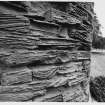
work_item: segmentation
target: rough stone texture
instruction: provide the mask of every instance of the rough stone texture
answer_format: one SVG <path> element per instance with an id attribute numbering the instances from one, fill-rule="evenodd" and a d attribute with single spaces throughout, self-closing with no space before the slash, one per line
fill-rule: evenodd
<path id="1" fill-rule="evenodd" d="M 33 76 L 34 77 L 42 79 L 46 79 L 47 77 L 47 79 L 51 78 L 56 74 L 58 69 L 57 68 L 56 66 L 50 66 L 52 65 L 48 66 L 43 66 L 39 67 L 41 66 L 32 68 Z"/>
<path id="2" fill-rule="evenodd" d="M 79 102 L 77 101 L 83 102 L 81 101 L 85 100 L 85 96 L 82 89 L 81 88 L 79 84 L 79 86 L 77 85 L 75 86 L 73 86 L 68 88 L 64 88 L 63 94 L 62 92 L 64 102 L 77 102 L 75 101 Z"/>
<path id="3" fill-rule="evenodd" d="M 1 84 L 2 85 L 8 85 L 17 84 L 22 83 L 20 84 L 32 81 L 32 74 L 31 70 L 27 69 L 29 68 L 21 67 L 23 68 L 14 69 L 14 71 L 9 71 L 5 73 L 2 73 Z"/>
<path id="4" fill-rule="evenodd" d="M 57 88 L 53 88 L 51 89 L 50 87 L 44 96 L 40 96 L 34 99 L 36 100 L 33 101 L 44 102 L 80 102 L 78 101 L 84 102 L 86 100 L 86 96 L 85 96 L 83 91 L 80 85 L 73 85 L 75 86 L 67 87 L 61 86 Z"/>
<path id="5" fill-rule="evenodd" d="M 63 23 L 72 24 L 80 23 L 82 22 L 75 17 L 69 15 L 68 13 L 62 12 L 58 10 L 52 8 L 48 11 L 46 12 L 49 12 L 45 14 L 47 14 L 46 18 L 50 21 L 55 21 L 59 23 Z M 48 18 L 49 16 L 49 20 Z"/>
<path id="6" fill-rule="evenodd" d="M 47 50 L 43 51 L 45 50 L 40 51 L 42 50 L 30 51 L 26 50 L 10 51 L 4 51 L 4 50 L 0 52 L 0 56 L 1 56 L 0 58 L 1 62 L 9 66 L 13 66 L 17 65 L 26 64 L 34 62 L 44 64 L 50 64 L 65 63 L 71 61 L 75 60 L 74 61 L 78 60 L 76 61 L 83 60 L 88 60 L 90 59 L 90 55 L 89 52 L 83 51 L 78 52 L 76 51 L 71 52 L 69 51 L 59 50 L 61 51 L 55 50 Z"/>
<path id="7" fill-rule="evenodd" d="M 62 102 L 63 100 L 63 98 L 61 93 L 58 89 L 52 88 L 54 89 L 49 89 L 45 95 L 37 98 L 36 97 L 34 101 L 43 102 Z"/>
<path id="8" fill-rule="evenodd" d="M 45 94 L 46 90 L 41 90 L 39 91 L 29 92 L 15 93 L 14 93 L 0 94 L 0 101 L 3 101 L 5 102 L 8 101 L 6 102 L 10 101 L 14 101 L 18 102 L 23 101 L 32 100 L 33 97 L 39 96 Z"/>
<path id="9" fill-rule="evenodd" d="M 87 102 L 89 97 L 89 84 L 90 62 L 91 38 L 93 29 L 94 27 L 92 23 L 94 16 L 93 7 L 93 3 L 82 2 L 44 2 L 22 1 L 2 1 L 0 4 L 0 101 L 18 101 L 16 102 L 25 101 L 51 102 Z"/>
<path id="10" fill-rule="evenodd" d="M 58 89 L 52 88 L 54 89 L 49 89 L 45 95 L 37 98 L 36 97 L 34 101 L 39 102 L 62 102 L 63 100 L 63 98 L 61 93 Z"/>

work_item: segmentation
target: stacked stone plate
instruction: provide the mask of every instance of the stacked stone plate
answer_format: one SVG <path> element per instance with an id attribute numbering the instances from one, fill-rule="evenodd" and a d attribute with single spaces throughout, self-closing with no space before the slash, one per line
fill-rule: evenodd
<path id="1" fill-rule="evenodd" d="M 76 28 L 76 29 L 73 28 L 68 30 L 70 31 L 69 35 L 70 37 L 82 40 L 84 42 L 85 41 L 86 42 L 90 42 L 90 44 L 92 40 L 91 39 L 91 35 L 93 31 L 93 22 L 92 24 L 93 16 L 94 16 L 92 11 L 93 7 L 92 9 L 93 5 L 93 3 L 90 3 L 90 4 L 86 2 L 82 2 L 84 3 L 80 2 L 76 3 L 77 2 L 71 2 L 73 3 L 69 3 L 69 6 L 67 10 L 69 14 L 74 16 L 82 20 L 82 24 L 80 24 L 81 29 L 77 27 Z"/>
<path id="2" fill-rule="evenodd" d="M 87 29 L 83 23 L 83 18 L 81 17 L 85 14 L 89 14 L 85 11 L 83 11 L 83 15 L 77 17 L 76 12 L 78 13 L 77 9 L 75 9 L 75 15 L 72 15 L 69 3 L 67 3 L 67 8 L 69 12 L 65 12 L 60 10 L 58 6 L 55 10 L 54 5 L 61 5 L 58 3 L 53 4 L 52 2 L 11 2 L 7 1 L 9 2 L 4 2 L 0 4 L 0 8 L 3 8 L 0 12 L 0 101 L 13 101 L 18 102 L 23 101 L 50 102 L 84 102 L 88 101 L 89 96 L 88 87 L 89 83 L 90 61 L 90 47 L 91 42 L 87 40 L 90 35 L 91 31 Z M 10 6 L 14 12 L 6 12 L 7 7 L 5 6 Z M 27 12 L 20 13 L 15 10 L 17 8 L 21 10 L 21 11 L 25 9 Z M 78 5 L 81 6 L 77 2 L 76 4 L 72 3 L 73 7 Z M 76 38 L 74 36 L 73 30 L 75 30 L 75 34 Z M 23 4 L 23 8 L 21 8 Z M 77 28 L 78 25 L 78 30 Z M 73 38 L 72 36 L 73 33 Z"/>

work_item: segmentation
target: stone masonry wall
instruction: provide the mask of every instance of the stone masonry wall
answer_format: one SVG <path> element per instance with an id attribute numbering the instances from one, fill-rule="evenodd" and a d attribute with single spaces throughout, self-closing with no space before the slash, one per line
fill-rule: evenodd
<path id="1" fill-rule="evenodd" d="M 94 28 L 92 23 L 93 19 L 93 6 L 94 6 L 92 2 L 46 2 L 8 1 L 1 1 L 0 4 L 0 102 L 10 101 L 14 101 L 18 102 L 25 101 L 48 102 L 87 102 L 89 99 L 89 85 L 90 59 L 91 41 L 92 33 Z"/>

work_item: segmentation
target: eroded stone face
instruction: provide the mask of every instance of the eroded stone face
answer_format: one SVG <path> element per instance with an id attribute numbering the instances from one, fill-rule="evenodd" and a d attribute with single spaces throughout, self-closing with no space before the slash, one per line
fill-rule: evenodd
<path id="1" fill-rule="evenodd" d="M 32 100 L 33 97 L 39 96 L 45 94 L 45 90 L 42 90 L 38 91 L 34 92 L 36 91 L 32 92 L 28 92 L 20 93 L 14 93 L 0 94 L 1 99 L 0 97 L 0 101 L 8 102 L 9 101 L 13 101 L 17 102 L 24 101 Z"/>
<path id="2" fill-rule="evenodd" d="M 3 2 L 3 0 L 0 4 L 0 101 L 14 101 L 18 102 L 22 101 L 55 102 L 84 102 L 88 101 L 88 90 L 90 66 L 90 57 L 91 41 L 92 29 L 93 31 L 92 20 L 93 16 L 92 11 L 93 5 L 85 3 L 75 2 L 60 2 L 62 3 L 56 2 L 45 2 L 15 1 L 14 2 L 10 1 Z"/>
<path id="3" fill-rule="evenodd" d="M 18 68 L 17 70 L 17 67 L 15 71 L 15 68 L 13 72 L 13 70 L 11 71 L 5 72 L 7 73 L 2 73 L 1 81 L 1 85 L 7 85 L 20 84 L 30 82 L 32 81 L 32 74 L 31 70 L 30 70 L 26 67 L 21 67 L 23 68 Z"/>
<path id="4" fill-rule="evenodd" d="M 8 66 L 10 66 L 23 65 L 21 64 L 25 65 L 33 63 L 43 64 L 47 65 L 48 64 L 56 64 L 65 63 L 71 61 L 88 60 L 90 59 L 90 55 L 89 52 L 83 51 L 78 51 L 80 52 L 75 51 L 69 52 L 71 51 L 61 50 L 34 50 L 36 51 L 32 50 L 21 50 L 13 51 L 15 50 L 9 51 L 2 50 L 0 54 L 1 54 L 1 62 Z"/>

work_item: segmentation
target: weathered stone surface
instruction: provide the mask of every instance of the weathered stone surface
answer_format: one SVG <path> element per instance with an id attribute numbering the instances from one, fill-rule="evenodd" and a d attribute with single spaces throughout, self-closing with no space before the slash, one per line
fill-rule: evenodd
<path id="1" fill-rule="evenodd" d="M 58 76 L 54 77 L 52 80 L 48 80 L 51 81 L 50 87 L 55 87 L 62 86 L 68 83 L 68 82 L 70 78 L 71 77 Z"/>
<path id="2" fill-rule="evenodd" d="M 74 12 L 75 16 L 76 16 L 82 19 L 82 20 L 90 21 L 88 22 L 92 21 L 92 16 L 93 18 L 92 12 L 91 12 L 83 7 L 84 6 L 79 6 L 83 3 L 78 3 L 74 2 L 76 3 L 69 3 L 68 9 L 69 13 L 69 14 L 73 14 Z M 90 5 L 91 8 L 94 6 Z M 84 4 L 85 4 L 85 3 L 84 2 Z M 91 2 L 91 4 L 92 4 L 92 3 Z M 86 7 L 86 6 L 85 5 L 85 7 Z M 89 20 L 89 19 L 90 19 L 91 20 Z"/>
<path id="3" fill-rule="evenodd" d="M 64 103 L 65 102 L 82 102 L 83 99 L 84 101 L 84 97 L 85 97 L 83 92 L 80 86 L 81 85 L 77 85 L 75 86 L 69 87 L 64 89 L 64 90 L 62 94 Z"/>
<path id="4" fill-rule="evenodd" d="M 59 34 L 61 37 L 69 39 L 68 30 L 67 26 L 60 26 L 59 29 Z"/>
<path id="5" fill-rule="evenodd" d="M 79 19 L 83 21 L 83 23 L 81 25 L 83 28 L 84 29 L 88 31 L 89 33 L 92 32 L 93 28 L 92 23 L 93 16 L 91 12 L 88 11 L 84 8 L 80 8 L 82 7 L 77 4 L 79 3 L 69 3 L 68 12 L 69 14 L 73 15 Z"/>
<path id="6" fill-rule="evenodd" d="M 69 24 L 73 24 L 80 23 L 82 22 L 78 19 L 72 16 L 71 16 L 68 14 L 64 12 L 57 10 L 53 8 L 51 8 L 51 9 L 47 11 L 46 16 L 45 16 L 48 21 L 57 21 L 57 23 Z"/>
<path id="7" fill-rule="evenodd" d="M 80 18 L 85 19 L 89 18 L 88 17 L 88 13 L 86 11 L 82 10 L 81 9 L 76 6 L 78 5 L 74 5 L 77 3 L 69 3 L 68 9 L 69 13 L 73 14 L 73 13 Z"/>
<path id="8" fill-rule="evenodd" d="M 4 45 L 4 48 L 18 49 L 34 49 L 38 47 L 34 44 L 36 43 L 30 40 L 32 39 L 27 38 L 29 37 L 27 36 L 16 35 L 18 33 L 15 34 L 14 32 L 15 35 L 5 32 L 1 31 L 0 32 L 0 36 L 1 34 L 0 39 L 0 48 L 3 48 Z"/>
<path id="9" fill-rule="evenodd" d="M 0 101 L 27 101 L 50 102 L 85 102 L 89 100 L 88 95 L 89 91 L 88 90 L 90 67 L 90 58 L 91 42 L 91 37 L 93 30 L 93 26 L 92 22 L 93 17 L 92 15 L 93 11 L 92 9 L 92 5 L 88 4 L 88 5 L 75 2 L 65 3 L 67 2 L 35 2 L 29 1 L 31 2 L 21 1 L 23 2 L 16 1 L 12 2 L 6 1 L 8 2 L 1 2 L 0 5 Z"/>
<path id="10" fill-rule="evenodd" d="M 59 49 L 63 50 L 63 49 L 68 50 L 72 49 L 70 50 L 75 49 L 77 48 L 78 50 L 78 47 L 82 46 L 80 45 L 82 44 L 78 42 L 78 39 L 77 41 L 69 38 L 70 39 L 60 38 L 40 38 L 38 42 L 37 43 L 40 49 L 40 46 L 43 46 L 47 49 L 56 49 L 60 50 Z M 47 47 L 48 47 L 49 48 L 47 48 Z"/>
<path id="11" fill-rule="evenodd" d="M 17 65 L 21 64 L 25 64 L 32 63 L 32 62 L 37 63 L 37 62 L 43 64 L 56 64 L 63 63 L 71 61 L 82 60 L 90 59 L 90 54 L 89 52 L 81 51 L 80 52 L 78 51 L 71 52 L 67 51 L 59 50 L 61 51 L 54 50 L 50 51 L 52 50 L 48 50 L 44 51 L 46 50 L 40 51 L 37 50 L 33 51 L 23 50 L 19 50 L 17 51 L 1 51 L 0 54 L 1 58 L 0 56 L 0 61 L 9 66 Z"/>
<path id="12" fill-rule="evenodd" d="M 91 14 L 93 12 L 93 8 L 91 8 L 95 5 L 94 4 L 93 2 L 78 2 L 77 4 L 88 11 L 89 12 L 90 10 Z"/>
<path id="13" fill-rule="evenodd" d="M 35 86 L 40 88 L 41 87 L 57 87 L 66 85 L 70 86 L 78 84 L 85 80 L 86 80 L 86 76 L 85 73 L 77 72 L 73 72 L 75 73 L 71 73 L 64 76 L 65 75 L 55 75 L 53 78 L 49 79 L 40 80 L 36 80 L 34 76 L 33 79 L 33 80 L 32 84 L 35 85 L 37 85 Z"/>
<path id="14" fill-rule="evenodd" d="M 58 69 L 57 70 L 57 66 L 55 66 L 49 65 L 51 66 L 47 65 L 49 66 L 42 66 L 34 67 L 31 69 L 33 74 L 33 77 L 41 79 L 48 79 L 53 77 L 56 73 Z"/>
<path id="15" fill-rule="evenodd" d="M 34 101 L 39 102 L 63 102 L 63 98 L 59 90 L 54 88 L 55 89 L 49 89 L 45 95 L 40 97 L 36 97 L 34 100 Z"/>
<path id="16" fill-rule="evenodd" d="M 31 41 L 33 40 L 28 39 L 28 36 L 32 35 L 31 34 L 29 26 L 30 25 L 29 21 L 26 17 L 22 16 L 18 16 L 16 15 L 0 12 L 0 48 L 5 48 L 20 49 L 31 49 L 36 48 L 35 43 L 36 42 Z"/>
<path id="17" fill-rule="evenodd" d="M 55 87 L 62 86 L 68 83 L 68 80 L 72 78 L 71 77 L 57 76 L 52 77 L 54 78 L 41 80 L 36 80 L 34 76 L 33 81 L 33 82 L 29 84 L 36 85 L 36 87 L 40 88 L 49 87 Z M 34 81 L 34 79 L 35 79 L 35 80 Z"/>
<path id="18" fill-rule="evenodd" d="M 15 93 L 13 94 L 20 93 L 31 92 L 35 92 L 39 91 L 44 90 L 45 87 L 43 85 L 43 88 L 39 88 L 41 87 L 37 88 L 39 87 L 35 86 L 35 82 L 32 86 L 32 82 L 31 84 L 26 84 L 14 85 L 6 86 L 8 85 L 4 86 L 0 86 L 0 94 L 7 94 L 12 93 L 10 94 Z M 37 85 L 37 84 L 36 83 L 36 85 Z"/>
<path id="19" fill-rule="evenodd" d="M 29 83 L 26 84 L 32 87 L 37 90 L 45 89 L 46 88 L 51 86 L 49 85 L 53 82 L 50 80 L 38 80 L 34 79 L 36 80 L 33 79 L 33 81 Z"/>
<path id="20" fill-rule="evenodd" d="M 91 61 L 85 60 L 87 61 L 83 61 L 83 72 L 87 75 L 87 79 L 90 75 L 90 71 L 91 67 L 90 69 Z"/>
<path id="21" fill-rule="evenodd" d="M 69 28 L 68 31 L 69 31 L 68 34 L 69 32 L 69 37 L 72 38 L 77 39 L 83 42 L 88 44 L 92 42 L 91 35 L 92 34 L 83 30 L 77 30 L 74 28 Z"/>
<path id="22" fill-rule="evenodd" d="M 78 72 L 73 74 L 69 74 L 66 76 L 71 76 L 72 79 L 68 81 L 68 85 L 70 86 L 81 83 L 82 81 L 86 80 L 87 76 L 86 78 L 87 75 L 84 73 Z"/>
<path id="23" fill-rule="evenodd" d="M 43 96 L 34 98 L 34 101 L 39 102 L 82 102 L 87 101 L 86 98 L 85 94 L 84 94 L 82 89 L 80 85 L 79 84 L 74 86 L 68 87 L 63 87 L 65 86 L 54 88 L 48 88 L 48 89 L 47 93 Z"/>
<path id="24" fill-rule="evenodd" d="M 84 70 L 89 70 L 90 68 L 91 61 L 85 60 L 87 61 L 83 61 L 83 66 Z"/>
<path id="25" fill-rule="evenodd" d="M 83 62 L 68 62 L 64 64 L 63 64 L 57 68 L 60 69 L 56 72 L 59 74 L 62 74 L 63 75 L 75 72 L 82 71 L 83 68 L 82 63 Z"/>
<path id="26" fill-rule="evenodd" d="M 83 81 L 81 83 L 81 87 L 84 93 L 87 97 L 88 99 L 89 97 L 89 90 L 90 92 L 89 87 L 89 81 L 90 83 L 89 77 L 87 78 Z"/>
<path id="27" fill-rule="evenodd" d="M 33 19 L 30 20 L 31 28 L 34 30 L 44 31 L 57 34 L 59 31 L 59 25 L 54 23 L 49 23 L 51 22 L 44 21 Z M 34 35 L 35 35 L 35 34 L 34 33 Z M 50 36 L 49 35 L 49 37 L 50 37 Z"/>
<path id="28" fill-rule="evenodd" d="M 15 68 L 13 72 L 13 69 L 12 71 L 8 71 L 8 72 L 2 74 L 1 83 L 3 85 L 8 85 L 17 84 L 21 83 L 19 84 L 30 82 L 32 81 L 32 74 L 31 70 L 26 67 L 21 67 L 23 68 L 17 68 L 15 72 Z"/>
<path id="29" fill-rule="evenodd" d="M 32 2 L 28 2 L 24 1 L 27 3 L 28 11 L 28 13 L 33 15 L 35 18 L 35 16 L 39 18 L 42 17 L 44 17 L 45 12 L 50 8 L 50 4 L 47 2 L 36 2 L 30 1 Z"/>
<path id="30" fill-rule="evenodd" d="M 35 37 L 44 37 L 53 38 L 64 37 L 62 36 L 61 35 L 57 33 L 51 32 L 44 30 L 38 30 L 34 28 L 29 29 L 31 30 L 32 36 L 27 38 L 30 38 L 32 40 L 33 38 L 33 40 L 37 38 Z"/>
<path id="31" fill-rule="evenodd" d="M 68 62 L 64 64 L 63 64 L 60 66 L 48 65 L 44 66 L 40 66 L 32 67 L 31 69 L 33 73 L 33 76 L 40 79 L 48 79 L 53 77 L 56 73 L 59 74 L 64 75 L 76 72 L 84 70 L 83 69 L 83 67 L 82 62 Z"/>
<path id="32" fill-rule="evenodd" d="M 24 1 L 18 1 L 20 2 L 16 1 L 11 1 L 13 2 L 9 1 L 1 1 L 0 4 L 0 11 L 2 11 L 6 13 L 10 13 L 14 14 L 23 15 L 27 13 L 27 9 Z"/>
<path id="33" fill-rule="evenodd" d="M 55 23 L 51 23 L 49 22 L 43 21 L 32 19 L 31 20 L 31 28 L 30 28 L 33 34 L 33 36 L 40 37 L 56 38 L 61 37 L 61 38 L 65 38 L 69 39 L 68 34 L 69 34 L 68 31 L 68 27 L 66 26 L 62 26 Z M 37 34 L 38 32 L 39 34 L 40 35 Z M 77 37 L 79 37 L 78 34 Z"/>
<path id="34" fill-rule="evenodd" d="M 38 96 L 43 95 L 45 94 L 46 90 L 39 90 L 41 91 L 30 92 L 16 93 L 2 94 L 0 94 L 0 101 L 2 101 L 7 102 L 5 101 L 9 102 L 7 101 L 13 101 L 17 102 L 30 100 L 34 97 Z"/>
<path id="35" fill-rule="evenodd" d="M 21 32 L 23 31 L 23 33 L 28 32 L 30 31 L 28 30 L 27 30 L 30 24 L 28 19 L 26 17 L 19 15 L 21 16 L 14 14 L 9 13 L 5 13 L 1 11 L 0 12 L 0 17 L 1 15 L 0 20 L 1 18 L 0 22 L 1 20 L 0 27 L 1 28 L 7 30 L 7 31 L 12 30 L 11 32 L 12 34 L 12 31 Z M 17 31 L 15 30 L 18 29 Z"/>
<path id="36" fill-rule="evenodd" d="M 51 80 L 48 81 L 52 81 L 50 85 L 50 87 L 55 87 L 62 86 L 68 84 L 70 86 L 77 84 L 78 84 L 86 79 L 86 77 L 84 73 L 80 73 L 79 72 L 75 73 L 72 73 L 65 76 L 57 76 Z"/>

